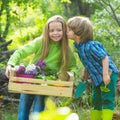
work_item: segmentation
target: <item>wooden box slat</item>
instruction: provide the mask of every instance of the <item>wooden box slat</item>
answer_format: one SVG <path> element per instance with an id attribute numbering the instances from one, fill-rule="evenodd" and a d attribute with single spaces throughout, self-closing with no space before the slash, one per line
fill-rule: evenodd
<path id="1" fill-rule="evenodd" d="M 73 81 L 68 81 L 70 82 L 64 81 L 56 81 L 48 80 L 46 81 L 41 79 L 29 78 L 24 78 L 20 77 L 10 76 L 9 85 L 8 83 L 8 88 L 9 92 L 18 93 L 34 94 L 41 95 L 55 96 L 72 97 L 73 89 Z"/>
<path id="2" fill-rule="evenodd" d="M 47 81 L 40 79 L 28 78 L 16 77 L 12 77 L 11 75 L 10 80 L 12 82 L 17 82 L 15 81 L 20 82 L 30 82 L 34 84 L 39 84 L 43 83 L 44 85 L 44 83 L 53 85 L 56 84 L 60 85 L 60 86 L 64 85 L 62 86 L 73 86 L 73 82 L 69 81 L 70 82 L 63 81 L 59 81 L 47 80 Z"/>

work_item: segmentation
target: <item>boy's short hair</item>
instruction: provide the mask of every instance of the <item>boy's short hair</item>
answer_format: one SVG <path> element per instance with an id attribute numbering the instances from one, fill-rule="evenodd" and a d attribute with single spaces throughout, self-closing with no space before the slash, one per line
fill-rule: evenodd
<path id="1" fill-rule="evenodd" d="M 90 40 L 93 40 L 93 28 L 91 23 L 89 19 L 90 18 L 84 17 L 77 16 L 70 18 L 67 22 L 67 24 L 68 28 L 72 30 L 77 36 L 80 36 L 80 42 L 83 43 L 84 43 Z"/>

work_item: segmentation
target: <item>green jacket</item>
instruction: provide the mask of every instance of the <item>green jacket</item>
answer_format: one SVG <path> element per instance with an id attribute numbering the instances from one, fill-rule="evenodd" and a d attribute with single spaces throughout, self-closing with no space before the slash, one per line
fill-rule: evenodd
<path id="1" fill-rule="evenodd" d="M 20 63 L 22 59 L 26 58 L 28 56 L 33 55 L 31 62 L 32 63 L 34 64 L 35 63 L 39 60 L 40 55 L 42 48 L 42 39 L 41 41 L 40 37 L 37 38 L 28 44 L 20 48 L 14 52 L 14 53 L 9 60 L 8 63 L 9 64 L 14 65 L 12 66 L 19 65 L 19 63 Z M 47 66 L 48 67 L 52 70 L 55 70 L 57 73 L 59 70 L 61 65 L 61 61 L 62 57 L 61 56 L 60 43 L 58 43 L 50 42 L 50 46 L 49 55 L 43 60 L 46 62 Z M 72 52 L 71 53 L 71 49 L 69 52 L 70 56 L 69 66 L 68 71 L 75 72 L 76 74 L 77 70 L 76 65 L 76 61 Z"/>

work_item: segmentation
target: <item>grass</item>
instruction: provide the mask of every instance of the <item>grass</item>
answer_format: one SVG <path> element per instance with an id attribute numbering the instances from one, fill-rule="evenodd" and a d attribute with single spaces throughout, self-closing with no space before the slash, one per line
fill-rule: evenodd
<path id="1" fill-rule="evenodd" d="M 87 101 L 84 99 L 85 101 L 85 103 L 80 99 L 77 100 L 73 99 L 66 98 L 62 99 L 64 98 L 60 99 L 62 98 L 57 98 L 57 100 L 56 100 L 60 106 L 69 106 L 72 110 L 74 112 L 78 114 L 79 115 L 79 119 L 82 120 L 89 120 L 90 116 L 90 113 L 91 105 L 88 105 L 88 103 L 86 104 Z M 17 120 L 18 106 L 18 105 L 19 104 L 15 103 L 11 102 L 13 103 L 9 103 L 5 104 L 2 108 L 2 112 L 0 108 L 0 114 L 1 118 L 0 120 Z M 115 113 L 120 115 L 120 96 L 118 95 L 117 94 L 116 101 Z M 84 98 L 86 95 L 83 97 Z"/>
<path id="2" fill-rule="evenodd" d="M 18 104 L 11 102 L 12 103 L 7 103 L 2 105 L 2 109 L 0 109 L 0 112 L 1 116 L 0 114 L 1 118 L 0 120 L 17 120 L 17 113 L 18 109 L 17 111 L 18 107 Z M 1 110 L 2 110 L 2 111 L 1 112 Z"/>
<path id="3" fill-rule="evenodd" d="M 5 112 L 3 117 L 2 115 L 2 120 L 17 120 L 17 114 L 13 113 L 15 114 L 6 112 Z"/>

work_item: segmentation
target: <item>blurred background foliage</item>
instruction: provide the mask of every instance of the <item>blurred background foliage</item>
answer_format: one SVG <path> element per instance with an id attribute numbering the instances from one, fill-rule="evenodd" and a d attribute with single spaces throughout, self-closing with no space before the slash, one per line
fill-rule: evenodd
<path id="1" fill-rule="evenodd" d="M 47 20 L 50 17 L 57 14 L 61 15 L 65 18 L 66 22 L 68 18 L 75 16 L 84 16 L 89 17 L 93 24 L 94 30 L 94 39 L 103 43 L 110 55 L 111 54 L 112 56 L 112 53 L 120 52 L 120 1 L 118 0 L 66 0 L 16 0 L 1 0 L 0 3 L 0 19 L 1 17 L 0 24 L 0 44 L 7 41 L 12 40 L 12 43 L 6 48 L 9 50 L 17 49 L 19 47 L 34 39 L 36 37 L 41 35 L 42 31 Z M 5 67 L 5 65 L 8 59 L 5 59 L 7 60 L 0 62 L 0 66 Z M 72 43 L 72 41 L 69 42 Z"/>
<path id="2" fill-rule="evenodd" d="M 97 40 L 101 42 L 107 46 L 107 49 L 111 52 L 115 50 L 117 51 L 120 50 L 120 1 L 118 0 L 106 0 L 108 1 L 102 0 L 16 0 L 1 0 L 0 3 L 1 8 L 0 9 L 0 18 L 1 16 L 0 25 L 0 39 L 1 39 L 0 43 L 7 41 L 12 39 L 13 41 L 9 48 L 10 49 L 18 48 L 20 46 L 30 41 L 41 34 L 42 30 L 43 29 L 47 19 L 52 16 L 58 14 L 63 16 L 66 20 L 71 17 L 78 15 L 82 16 L 86 16 L 90 18 L 93 24 L 94 28 L 94 36 L 95 40 Z M 112 47 L 109 46 L 111 45 Z"/>
<path id="3" fill-rule="evenodd" d="M 65 18 L 66 22 L 68 18 L 75 16 L 84 16 L 89 17 L 93 25 L 94 29 L 94 39 L 103 43 L 107 50 L 115 59 L 117 65 L 120 69 L 119 63 L 120 65 L 120 54 L 116 54 L 116 53 L 120 53 L 120 0 L 1 0 L 0 3 L 0 45 L 1 45 L 6 42 L 12 40 L 12 43 L 8 46 L 7 46 L 6 50 L 13 50 L 29 42 L 35 38 L 36 37 L 41 35 L 42 31 L 47 20 L 50 17 L 57 14 L 61 15 Z M 83 105 L 88 109 L 91 104 L 91 95 L 87 93 L 85 93 L 85 95 L 80 100 L 68 99 L 62 99 L 63 101 L 58 105 L 68 105 L 72 106 L 75 110 L 79 109 L 78 106 Z M 78 58 L 76 52 L 75 54 L 77 61 L 77 65 L 79 66 L 80 72 L 81 74 L 82 65 Z M 1 68 L 6 67 L 6 62 L 7 64 L 8 59 L 5 60 L 1 62 L 0 61 L 0 66 Z M 0 52 L 4 51 L 0 47 Z M 70 44 L 74 43 L 70 40 Z M 60 98 L 57 102 L 61 102 Z M 71 101 L 74 103 L 70 105 Z"/>

